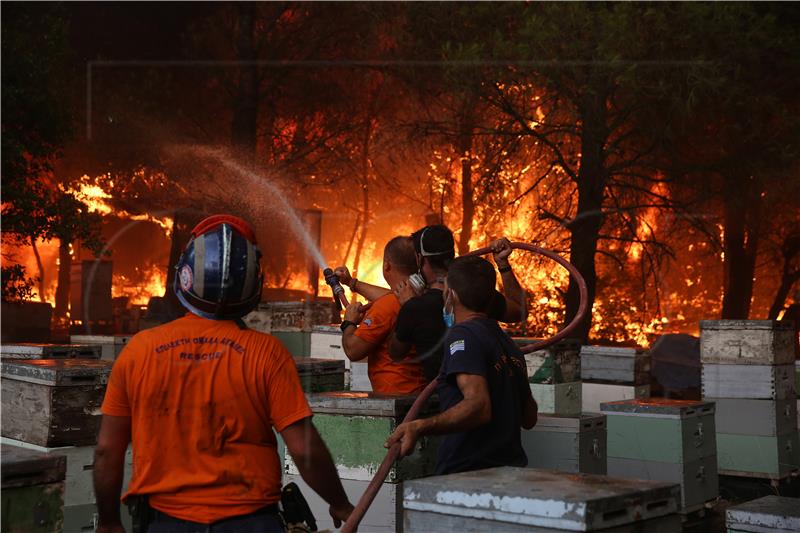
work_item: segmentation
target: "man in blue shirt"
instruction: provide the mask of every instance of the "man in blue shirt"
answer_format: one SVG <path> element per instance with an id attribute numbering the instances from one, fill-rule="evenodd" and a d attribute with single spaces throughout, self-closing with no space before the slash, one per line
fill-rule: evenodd
<path id="1" fill-rule="evenodd" d="M 401 456 L 410 455 L 419 436 L 439 434 L 446 435 L 440 443 L 436 474 L 446 474 L 502 466 L 527 466 L 527 458 L 521 444 L 520 428 L 530 429 L 537 421 L 537 407 L 530 390 L 524 358 L 513 342 L 486 313 L 494 304 L 496 275 L 491 263 L 479 257 L 464 257 L 453 260 L 447 275 L 444 291 L 444 319 L 456 324 L 449 330 L 444 344 L 442 364 L 437 391 L 442 412 L 433 417 L 401 424 L 386 442 L 388 448 L 398 441 L 401 445 Z"/>

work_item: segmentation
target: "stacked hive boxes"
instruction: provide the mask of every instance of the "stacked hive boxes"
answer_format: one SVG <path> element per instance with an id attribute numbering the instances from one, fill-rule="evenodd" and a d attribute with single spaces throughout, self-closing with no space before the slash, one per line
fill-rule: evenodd
<path id="1" fill-rule="evenodd" d="M 343 361 L 332 359 L 304 358 L 295 358 L 295 361 L 303 390 L 310 393 L 319 392 L 340 391 L 344 390 L 345 378 L 345 365 Z"/>
<path id="2" fill-rule="evenodd" d="M 433 477 L 406 482 L 403 497 L 405 533 L 427 533 L 496 531 L 505 533 L 582 531 L 635 532 L 648 533 L 681 531 L 681 522 L 677 513 L 679 490 L 674 484 L 608 478 L 603 476 L 561 473 L 544 470 L 505 467 L 500 468 Z"/>
<path id="3" fill-rule="evenodd" d="M 648 398 L 650 394 L 650 357 L 645 351 L 635 348 L 596 346 L 583 346 L 580 351 L 582 387 L 582 412 L 599 412 L 602 403 L 622 400 Z"/>
<path id="4" fill-rule="evenodd" d="M 341 392 L 308 395 L 309 403 L 314 413 L 314 423 L 330 451 L 345 489 L 351 501 L 355 502 L 361 497 L 385 455 L 384 442 L 402 420 L 413 402 L 414 396 L 377 396 L 370 393 Z M 365 516 L 359 530 L 374 532 L 387 532 L 402 531 L 402 485 L 407 480 L 433 474 L 436 460 L 436 442 L 424 437 L 413 454 L 394 464 L 376 499 Z M 285 470 L 284 483 L 296 482 L 307 499 L 321 529 L 332 529 L 333 524 L 328 514 L 328 505 L 304 483 L 291 457 L 288 453 L 285 459 Z"/>
<path id="5" fill-rule="evenodd" d="M 1 511 L 2 519 L 0 529 L 5 533 L 48 533 L 62 531 L 63 526 L 64 486 L 66 459 L 61 455 L 49 455 L 3 444 L 0 453 L 2 480 L 2 507 Z"/>
<path id="6" fill-rule="evenodd" d="M 96 515 L 92 476 L 94 448 L 100 421 L 100 409 L 113 362 L 95 359 L 3 359 L 2 364 L 2 441 L 49 455 L 66 456 L 66 474 L 64 500 L 64 531 L 81 531 L 93 527 Z M 126 480 L 130 478 L 131 455 L 128 456 Z M 100 346 L 94 346 L 96 356 L 100 355 Z M 127 520 L 127 512 L 123 510 L 123 518 Z"/>
<path id="7" fill-rule="evenodd" d="M 532 393 L 538 405 L 539 413 L 544 414 L 575 416 L 579 415 L 581 411 L 581 369 L 579 355 L 580 345 L 573 341 L 564 341 L 544 350 L 535 351 L 525 355 L 527 369 Z M 516 339 L 518 344 L 527 344 L 524 339 Z"/>
<path id="8" fill-rule="evenodd" d="M 329 299 L 315 301 L 279 302 L 263 302 L 253 311 L 244 317 L 244 321 L 250 328 L 270 334 L 278 338 L 294 357 L 306 357 L 310 355 L 311 332 L 314 325 L 329 324 L 339 321 L 339 313 L 333 301 Z"/>
<path id="9" fill-rule="evenodd" d="M 768 321 L 722 320 L 701 322 L 701 349 L 703 397 L 716 403 L 716 423 L 719 472 L 723 474 L 780 480 L 787 477 L 800 468 L 800 446 L 798 440 L 792 331 L 787 322 Z"/>
<path id="10" fill-rule="evenodd" d="M 607 415 L 608 437 L 608 472 L 610 476 L 671 482 L 681 484 L 681 513 L 689 513 L 703 508 L 706 503 L 718 497 L 717 454 L 716 456 L 714 403 L 683 400 L 670 400 L 653 398 L 605 403 L 601 406 L 603 413 Z"/>

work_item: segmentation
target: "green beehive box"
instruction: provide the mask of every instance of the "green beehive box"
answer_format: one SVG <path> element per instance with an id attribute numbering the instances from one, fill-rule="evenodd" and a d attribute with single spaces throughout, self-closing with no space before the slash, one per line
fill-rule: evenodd
<path id="1" fill-rule="evenodd" d="M 314 413 L 313 422 L 329 449 L 336 465 L 340 478 L 358 481 L 370 481 L 386 454 L 385 441 L 402 421 L 414 401 L 415 396 L 385 396 L 364 392 L 329 392 L 307 395 L 309 403 Z M 438 439 L 426 437 L 420 440 L 414 453 L 393 464 L 386 481 L 392 483 L 433 474 L 436 461 Z M 291 457 L 286 454 L 284 473 L 293 475 L 300 474 Z M 431 401 L 422 415 L 431 414 L 437 407 Z"/>
<path id="2" fill-rule="evenodd" d="M 797 432 L 776 436 L 744 435 L 718 433 L 716 437 L 719 472 L 726 475 L 772 479 L 783 479 L 800 470 L 800 445 Z"/>
<path id="3" fill-rule="evenodd" d="M 308 331 L 272 331 L 271 334 L 279 340 L 294 357 L 310 357 L 310 339 L 311 333 Z"/>
<path id="4" fill-rule="evenodd" d="M 2 481 L 1 505 L 2 523 L 0 529 L 5 533 L 53 533 L 62 531 L 63 523 L 64 491 L 64 482 L 66 471 L 66 458 L 62 455 L 49 455 L 9 445 L 3 444 L 0 450 Z"/>
<path id="5" fill-rule="evenodd" d="M 551 384 L 541 383 L 530 383 L 530 387 L 534 398 L 537 402 L 539 413 L 545 414 L 566 415 L 579 415 L 581 412 L 581 396 L 582 386 L 581 382 L 571 382 L 567 383 L 555 383 Z"/>
<path id="6" fill-rule="evenodd" d="M 601 405 L 601 412 L 607 416 L 608 457 L 674 463 L 686 463 L 716 454 L 714 407 L 713 402 L 651 398 L 605 403 Z"/>

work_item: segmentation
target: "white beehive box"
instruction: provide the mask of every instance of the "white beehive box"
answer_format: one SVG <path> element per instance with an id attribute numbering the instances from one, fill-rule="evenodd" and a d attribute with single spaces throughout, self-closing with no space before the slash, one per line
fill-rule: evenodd
<path id="1" fill-rule="evenodd" d="M 646 351 L 636 348 L 597 346 L 583 346 L 580 353 L 581 365 L 581 376 L 583 380 L 589 380 L 634 385 L 645 385 L 650 383 L 650 358 Z"/>
<path id="2" fill-rule="evenodd" d="M 310 357 L 314 358 L 335 359 L 345 361 L 345 368 L 349 371 L 351 362 L 344 352 L 342 344 L 342 332 L 338 325 L 317 325 L 312 327 L 310 339 Z"/>
<path id="3" fill-rule="evenodd" d="M 372 388 L 368 373 L 368 364 L 365 358 L 363 361 L 351 362 L 349 378 L 350 376 L 350 390 L 361 392 L 372 392 Z"/>
<path id="4" fill-rule="evenodd" d="M 768 320 L 706 320 L 700 322 L 701 333 L 700 340 L 702 363 L 750 365 L 781 365 L 794 363 L 794 353 L 793 330 L 788 322 Z"/>
<path id="5" fill-rule="evenodd" d="M 596 383 L 582 382 L 581 400 L 582 412 L 600 413 L 600 404 L 609 402 L 634 399 L 642 399 L 650 397 L 650 385 L 620 385 Z"/>
<path id="6" fill-rule="evenodd" d="M 702 393 L 704 398 L 739 398 L 784 400 L 795 399 L 794 365 L 769 365 L 709 364 L 703 363 L 702 368 Z"/>
<path id="7" fill-rule="evenodd" d="M 572 415 L 578 415 L 581 411 L 581 393 L 582 387 L 580 382 L 547 384 L 539 383 L 530 383 L 530 389 L 538 407 L 538 411 L 543 414 Z"/>
<path id="8" fill-rule="evenodd" d="M 674 484 L 610 478 L 602 476 L 523 468 L 502 467 L 491 469 L 418 479 L 405 482 L 403 497 L 404 517 L 404 532 L 410 533 L 495 531 L 504 533 L 613 530 L 623 532 L 680 531 L 680 520 L 676 514 L 680 488 Z"/>

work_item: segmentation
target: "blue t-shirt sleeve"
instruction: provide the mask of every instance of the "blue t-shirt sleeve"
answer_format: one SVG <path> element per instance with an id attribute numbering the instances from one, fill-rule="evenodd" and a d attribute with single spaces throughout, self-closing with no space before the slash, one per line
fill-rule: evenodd
<path id="1" fill-rule="evenodd" d="M 460 373 L 479 375 L 486 377 L 488 371 L 486 358 L 479 338 L 467 328 L 456 325 L 448 333 L 443 350 L 444 363 L 443 370 L 446 377 L 450 377 Z"/>

